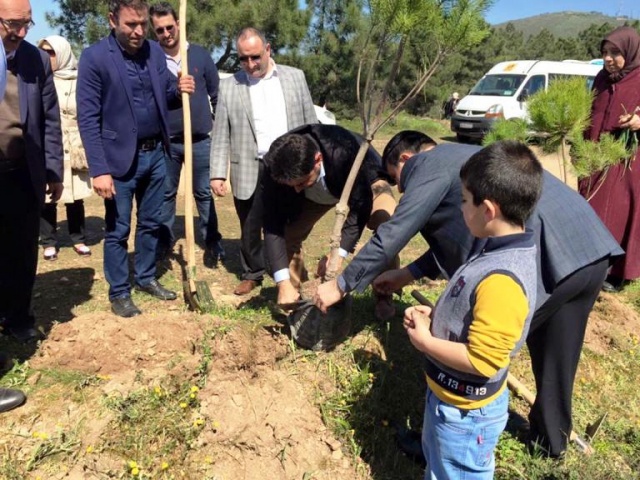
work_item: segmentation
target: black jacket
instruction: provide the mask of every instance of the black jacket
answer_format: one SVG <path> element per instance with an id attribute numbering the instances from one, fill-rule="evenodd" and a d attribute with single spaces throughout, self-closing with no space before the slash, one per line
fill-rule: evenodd
<path id="1" fill-rule="evenodd" d="M 301 201 L 304 197 L 304 191 L 297 193 L 294 188 L 277 183 L 271 178 L 269 165 L 265 165 L 265 173 L 262 177 L 265 209 L 264 224 L 265 246 L 269 263 L 273 272 L 287 268 L 288 264 L 284 234 L 285 226 L 303 214 Z M 327 188 L 333 196 L 339 199 L 363 138 L 339 126 L 331 125 L 313 124 L 299 127 L 289 132 L 310 136 L 318 146 L 322 154 Z M 352 252 L 370 216 L 373 198 L 371 187 L 372 183 L 381 178 L 385 178 L 382 168 L 381 156 L 370 146 L 348 200 L 349 214 L 342 229 L 341 248 Z"/>

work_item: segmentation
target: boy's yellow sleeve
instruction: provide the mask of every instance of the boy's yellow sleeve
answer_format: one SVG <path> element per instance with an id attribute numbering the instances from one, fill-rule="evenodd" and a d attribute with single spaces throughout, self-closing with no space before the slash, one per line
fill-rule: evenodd
<path id="1" fill-rule="evenodd" d="M 470 362 L 483 376 L 491 377 L 500 369 L 508 365 L 510 360 L 510 354 L 521 337 L 523 329 L 529 310 L 528 301 L 522 287 L 511 277 L 505 274 L 492 274 L 479 283 L 476 289 L 476 301 L 473 311 L 473 317 L 468 336 L 468 353 Z"/>

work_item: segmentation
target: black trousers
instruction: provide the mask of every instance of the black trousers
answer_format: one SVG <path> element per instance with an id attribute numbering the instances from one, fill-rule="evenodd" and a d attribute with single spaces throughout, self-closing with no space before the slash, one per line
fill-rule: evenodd
<path id="1" fill-rule="evenodd" d="M 32 327 L 35 322 L 31 307 L 32 293 L 36 275 L 38 255 L 38 236 L 40 212 L 40 204 L 34 191 L 26 165 L 23 169 L 0 173 L 0 322 L 4 328 L 22 329 Z"/>
<path id="2" fill-rule="evenodd" d="M 68 229 L 70 237 L 74 245 L 80 244 L 84 244 L 86 239 L 85 232 L 85 213 L 83 200 L 77 200 L 72 203 L 65 203 L 67 217 Z M 42 209 L 40 223 L 40 242 L 43 247 L 57 247 L 57 242 L 56 234 L 57 230 L 57 204 L 51 203 L 46 203 Z"/>
<path id="3" fill-rule="evenodd" d="M 265 272 L 265 265 L 262 234 L 263 227 L 264 207 L 261 178 L 263 173 L 264 167 L 261 159 L 260 161 L 259 172 L 257 185 L 253 195 L 248 200 L 241 200 L 234 197 L 234 203 L 236 211 L 240 221 L 241 231 L 241 242 L 240 257 L 242 269 L 241 280 L 251 280 L 259 282 L 263 280 Z"/>
<path id="4" fill-rule="evenodd" d="M 551 456 L 557 456 L 565 451 L 572 426 L 571 416 L 573 387 L 589 314 L 597 298 L 605 278 L 610 263 L 607 257 L 576 271 L 558 284 L 548 300 L 535 312 L 527 340 L 537 391 L 535 402 L 530 412 L 531 438 L 549 451 Z"/>

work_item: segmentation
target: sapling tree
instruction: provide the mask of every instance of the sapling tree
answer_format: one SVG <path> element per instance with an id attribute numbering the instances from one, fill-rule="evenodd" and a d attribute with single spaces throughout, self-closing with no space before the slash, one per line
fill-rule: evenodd
<path id="1" fill-rule="evenodd" d="M 541 137 L 543 150 L 547 152 L 559 152 L 560 170 L 563 182 L 567 183 L 568 149 L 568 143 L 570 139 L 582 138 L 583 133 L 589 124 L 593 94 L 587 87 L 585 77 L 574 76 L 553 81 L 546 90 L 539 91 L 530 98 L 528 104 L 528 111 L 532 130 L 543 134 Z"/>
<path id="2" fill-rule="evenodd" d="M 483 14 L 491 4 L 492 0 L 369 0 L 370 25 L 360 56 L 357 75 L 356 90 L 357 101 L 365 140 L 360 147 L 336 210 L 336 219 L 331 238 L 331 253 L 324 280 L 335 279 L 339 263 L 339 247 L 342 227 L 348 214 L 348 199 L 354 182 L 367 151 L 378 130 L 397 115 L 408 102 L 420 94 L 429 80 L 449 55 L 479 44 L 490 32 L 490 27 L 483 19 Z M 415 60 L 420 68 L 412 87 L 407 93 L 397 98 L 392 97 L 393 86 L 401 73 L 402 60 L 410 45 L 413 52 L 417 52 Z M 421 43 L 413 43 L 418 37 Z"/>

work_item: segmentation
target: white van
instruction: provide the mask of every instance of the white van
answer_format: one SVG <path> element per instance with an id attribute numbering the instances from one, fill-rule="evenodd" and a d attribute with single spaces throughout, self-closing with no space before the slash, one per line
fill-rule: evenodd
<path id="1" fill-rule="evenodd" d="M 596 74 L 603 68 L 601 61 L 585 62 L 571 60 L 557 61 L 520 60 L 499 63 L 490 69 L 460 102 L 451 118 L 451 130 L 457 134 L 458 140 L 462 142 L 473 138 L 480 139 L 491 129 L 492 123 L 498 119 L 523 118 L 527 117 L 526 102 L 527 97 L 544 88 L 556 79 L 575 75 L 585 77 L 586 82 L 585 87 L 590 89 Z"/>

